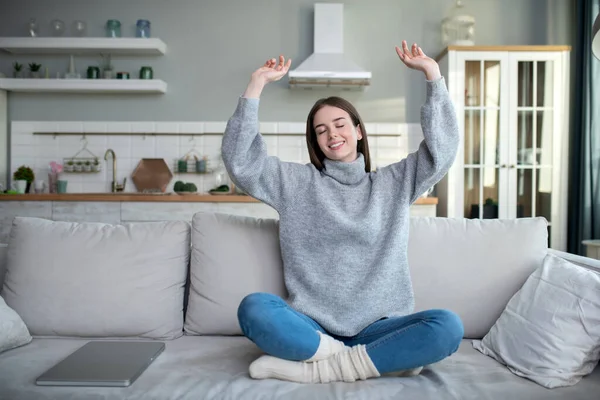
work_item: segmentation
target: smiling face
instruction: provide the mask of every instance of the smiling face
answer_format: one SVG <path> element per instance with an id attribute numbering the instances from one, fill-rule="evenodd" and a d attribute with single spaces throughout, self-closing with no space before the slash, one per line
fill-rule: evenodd
<path id="1" fill-rule="evenodd" d="M 359 152 L 363 155 L 365 164 L 365 172 L 371 172 L 370 157 L 367 134 L 362 120 L 356 109 L 349 101 L 337 96 L 330 96 L 316 101 L 308 114 L 306 126 L 306 141 L 311 163 L 320 171 L 324 168 L 324 160 L 328 159 L 349 162 L 356 160 Z"/>
<path id="2" fill-rule="evenodd" d="M 336 161 L 351 162 L 357 159 L 357 148 L 358 140 L 362 140 L 362 133 L 360 125 L 355 127 L 349 114 L 342 109 L 333 106 L 325 105 L 316 112 L 313 121 L 313 126 L 317 142 L 322 153 L 328 158 Z"/>

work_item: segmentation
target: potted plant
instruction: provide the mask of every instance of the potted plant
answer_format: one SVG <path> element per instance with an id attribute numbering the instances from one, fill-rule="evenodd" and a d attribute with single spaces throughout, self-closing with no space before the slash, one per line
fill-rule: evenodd
<path id="1" fill-rule="evenodd" d="M 74 162 L 71 160 L 66 163 L 65 171 L 68 172 L 73 172 L 74 170 Z"/>
<path id="2" fill-rule="evenodd" d="M 93 170 L 96 172 L 100 172 L 101 169 L 100 164 L 98 158 L 95 158 L 93 164 Z"/>
<path id="3" fill-rule="evenodd" d="M 39 78 L 40 76 L 40 72 L 41 64 L 33 63 L 29 63 L 29 67 L 30 73 L 31 78 Z"/>
<path id="4" fill-rule="evenodd" d="M 13 180 L 16 181 L 22 180 L 27 182 L 26 185 L 25 193 L 29 192 L 31 185 L 35 178 L 35 175 L 32 169 L 28 166 L 22 165 L 13 173 Z"/>
<path id="5" fill-rule="evenodd" d="M 22 78 L 21 70 L 22 70 L 23 65 L 17 62 L 16 61 L 13 65 L 13 70 L 14 68 L 13 74 L 13 78 Z"/>
<path id="6" fill-rule="evenodd" d="M 92 168 L 91 165 L 91 161 L 87 160 L 86 160 L 84 164 L 84 171 L 87 172 L 91 172 Z"/>
<path id="7" fill-rule="evenodd" d="M 81 161 L 77 161 L 75 165 L 75 171 L 78 172 L 82 172 L 83 170 L 83 163 Z"/>

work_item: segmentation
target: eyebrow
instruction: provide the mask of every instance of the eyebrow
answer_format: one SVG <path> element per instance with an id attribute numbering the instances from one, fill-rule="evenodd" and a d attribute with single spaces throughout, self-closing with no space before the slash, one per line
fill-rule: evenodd
<path id="1" fill-rule="evenodd" d="M 336 122 L 340 120 L 345 119 L 345 117 L 339 117 L 333 120 L 332 121 L 332 122 Z M 319 124 L 314 127 L 315 131 L 318 127 L 323 126 L 324 126 L 324 124 Z"/>

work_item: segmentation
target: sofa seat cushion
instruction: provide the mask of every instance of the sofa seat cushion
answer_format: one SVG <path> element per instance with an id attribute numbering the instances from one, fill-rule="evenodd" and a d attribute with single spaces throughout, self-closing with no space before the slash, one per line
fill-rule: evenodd
<path id="1" fill-rule="evenodd" d="M 183 334 L 183 297 L 189 259 L 190 235 L 189 223 L 182 221 L 150 222 L 115 225 L 100 223 L 81 223 L 54 221 L 38 218 L 16 217 L 13 222 L 8 245 L 7 268 L 2 294 L 7 304 L 19 314 L 34 337 L 56 336 L 69 337 L 114 337 L 175 339 Z"/>
<path id="2" fill-rule="evenodd" d="M 306 385 L 275 380 L 252 380 L 248 374 L 248 365 L 261 354 L 254 344 L 244 337 L 186 336 L 166 343 L 166 349 L 129 388 L 45 387 L 35 385 L 35 378 L 53 365 L 84 344 L 86 340 L 56 339 L 35 339 L 29 345 L 0 354 L 0 398 L 25 400 L 70 399 L 86 400 L 91 399 L 117 400 L 138 399 L 184 400 L 211 399 L 227 400 L 280 399 L 290 400 L 321 399 L 385 399 L 389 398 L 433 400 L 456 399 L 467 400 L 471 399 L 586 400 L 595 399 L 600 391 L 600 367 L 573 387 L 548 390 L 529 380 L 515 376 L 500 364 L 476 351 L 469 340 L 464 340 L 457 352 L 440 362 L 424 369 L 421 375 L 413 378 L 385 377 L 358 382 Z"/>

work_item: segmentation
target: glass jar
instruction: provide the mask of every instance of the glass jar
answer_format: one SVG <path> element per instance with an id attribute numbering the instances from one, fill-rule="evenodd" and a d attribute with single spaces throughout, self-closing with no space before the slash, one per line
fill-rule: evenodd
<path id="1" fill-rule="evenodd" d="M 106 36 L 116 38 L 121 37 L 121 25 L 120 21 L 111 19 L 106 22 Z"/>
<path id="2" fill-rule="evenodd" d="M 228 173 L 225 167 L 223 160 L 220 155 L 216 163 L 217 167 L 214 173 L 214 187 L 216 188 L 222 185 L 230 185 L 231 184 Z"/>
<path id="3" fill-rule="evenodd" d="M 139 72 L 139 79 L 153 79 L 153 71 L 151 67 L 147 66 L 142 66 Z"/>
<path id="4" fill-rule="evenodd" d="M 149 38 L 151 35 L 150 21 L 141 19 L 140 18 L 137 22 L 136 27 L 136 37 L 141 38 Z"/>

